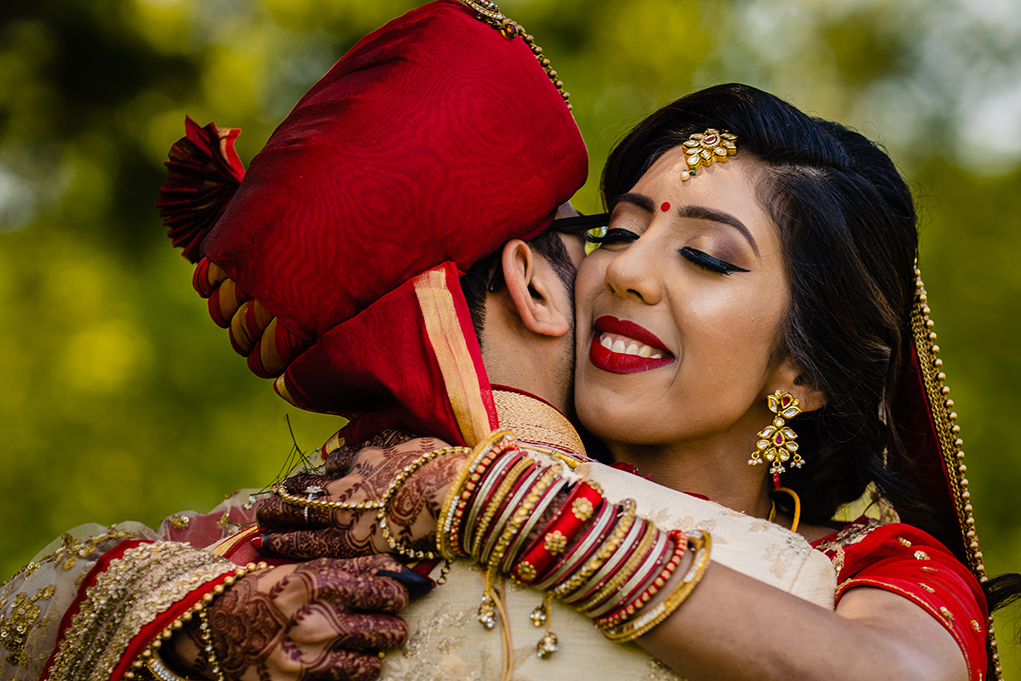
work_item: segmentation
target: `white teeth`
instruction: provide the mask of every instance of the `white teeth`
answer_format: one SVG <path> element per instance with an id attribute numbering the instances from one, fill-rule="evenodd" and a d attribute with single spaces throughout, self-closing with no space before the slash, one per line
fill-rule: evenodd
<path id="1" fill-rule="evenodd" d="M 663 356 L 661 352 L 654 351 L 653 347 L 633 341 L 625 345 L 624 341 L 620 339 L 612 341 L 609 336 L 601 333 L 599 341 L 600 345 L 614 353 L 630 355 L 653 359 L 661 359 Z"/>

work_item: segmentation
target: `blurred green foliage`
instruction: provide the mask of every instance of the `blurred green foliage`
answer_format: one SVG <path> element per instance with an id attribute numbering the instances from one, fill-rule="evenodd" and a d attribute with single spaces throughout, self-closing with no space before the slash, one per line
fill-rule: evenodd
<path id="1" fill-rule="evenodd" d="M 152 524 L 175 510 L 209 508 L 238 486 L 260 487 L 273 479 L 293 442 L 284 415 L 290 415 L 297 443 L 306 450 L 323 442 L 341 423 L 289 408 L 230 351 L 225 333 L 215 329 L 189 283 L 191 267 L 171 251 L 153 206 L 167 149 L 183 132 L 183 116 L 245 129 L 237 149 L 249 161 L 300 95 L 359 37 L 418 3 L 390 0 L 42 0 L 0 7 L 0 357 L 4 358 L 0 397 L 0 576 L 9 575 L 58 533 L 83 522 L 135 519 Z M 699 87 L 737 79 L 772 91 L 811 113 L 844 122 L 885 144 L 915 185 L 922 214 L 922 267 L 965 440 L 979 529 L 990 572 L 1021 571 L 1021 531 L 1016 522 L 1021 466 L 1014 422 L 1021 411 L 1021 359 L 1016 340 L 1021 309 L 1021 84 L 1021 7 L 997 0 L 825 0 L 511 0 L 502 7 L 534 34 L 566 83 L 591 154 L 591 176 L 575 203 L 585 212 L 599 209 L 596 182 L 608 149 L 633 124 L 665 102 Z M 1006 678 L 1018 678 L 1018 649 L 1004 643 Z M 1010 612 L 998 620 L 1001 639 L 1018 636 Z"/>

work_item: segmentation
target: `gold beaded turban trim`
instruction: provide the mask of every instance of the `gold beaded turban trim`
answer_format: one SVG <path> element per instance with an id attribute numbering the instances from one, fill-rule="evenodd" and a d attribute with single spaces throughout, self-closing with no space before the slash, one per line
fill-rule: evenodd
<path id="1" fill-rule="evenodd" d="M 511 39 L 517 35 L 521 36 L 533 53 L 566 103 L 569 110 L 573 109 L 569 100 L 569 93 L 565 91 L 563 82 L 558 78 L 557 71 L 553 69 L 548 58 L 544 57 L 542 48 L 537 45 L 533 37 L 521 25 L 503 14 L 497 4 L 491 0 L 461 0 L 462 3 L 479 13 L 479 19 L 499 30 L 506 38 Z"/>

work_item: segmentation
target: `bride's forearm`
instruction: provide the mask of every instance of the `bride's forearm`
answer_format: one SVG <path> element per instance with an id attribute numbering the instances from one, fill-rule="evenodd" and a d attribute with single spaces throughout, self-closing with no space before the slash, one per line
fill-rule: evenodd
<path id="1" fill-rule="evenodd" d="M 850 680 L 891 680 L 964 681 L 968 677 L 962 653 L 951 635 L 926 612 L 905 598 L 878 589 L 859 588 L 848 591 L 834 613 L 764 584 L 716 563 L 712 565 L 694 592 L 670 618 L 637 640 L 637 644 L 692 681 L 757 681 L 803 679 Z"/>

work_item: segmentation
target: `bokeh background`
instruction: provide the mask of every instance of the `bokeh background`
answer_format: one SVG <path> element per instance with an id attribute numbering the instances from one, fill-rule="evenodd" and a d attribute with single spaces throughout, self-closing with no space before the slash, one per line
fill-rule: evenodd
<path id="1" fill-rule="evenodd" d="M 306 451 L 324 441 L 340 423 L 291 409 L 245 367 L 190 286 L 191 267 L 170 249 L 153 206 L 168 147 L 183 134 L 183 115 L 244 130 L 236 146 L 247 163 L 304 91 L 362 35 L 419 3 L 391 0 L 40 0 L 0 7 L 0 523 L 0 579 L 6 578 L 53 537 L 76 524 L 136 519 L 152 524 L 175 510 L 210 508 L 236 487 L 262 487 L 276 476 L 294 441 Z M 736 79 L 767 89 L 809 112 L 844 122 L 885 145 L 915 186 L 922 217 L 922 266 L 965 444 L 980 535 L 989 571 L 1021 570 L 1021 529 L 1016 521 L 1021 483 L 1021 354 L 1017 349 L 1021 296 L 1021 5 L 1011 0 L 509 0 L 502 8 L 532 32 L 565 82 L 592 156 L 590 180 L 575 202 L 585 212 L 599 210 L 596 183 L 607 151 L 626 130 L 655 108 L 693 89 Z M 1006 678 L 1021 679 L 1017 649 L 1003 643 Z M 1018 637 L 1015 611 L 997 621 L 1001 640 Z"/>

